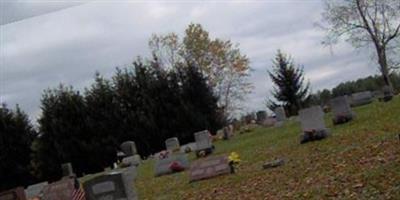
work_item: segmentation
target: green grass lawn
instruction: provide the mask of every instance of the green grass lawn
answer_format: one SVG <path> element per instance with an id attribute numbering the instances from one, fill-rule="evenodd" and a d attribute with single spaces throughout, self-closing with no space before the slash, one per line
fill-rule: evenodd
<path id="1" fill-rule="evenodd" d="M 282 199 L 400 199 L 400 141 L 398 137 L 400 133 L 400 96 L 387 103 L 378 102 L 355 108 L 358 117 L 351 122 L 343 125 L 333 126 L 330 114 L 326 115 L 326 122 L 332 133 L 331 137 L 320 141 L 299 145 L 300 123 L 291 120 L 281 128 L 258 128 L 248 133 L 237 135 L 229 141 L 219 141 L 215 143 L 216 148 L 215 155 L 228 154 L 234 151 L 239 153 L 242 161 L 239 166 L 236 174 L 227 175 L 192 183 L 188 182 L 188 173 L 186 172 L 154 178 L 153 167 L 154 161 L 148 160 L 138 168 L 138 178 L 135 183 L 140 199 Z M 283 158 L 287 161 L 283 166 L 271 169 L 262 170 L 262 163 L 275 158 Z M 189 156 L 194 160 L 194 155 Z"/>

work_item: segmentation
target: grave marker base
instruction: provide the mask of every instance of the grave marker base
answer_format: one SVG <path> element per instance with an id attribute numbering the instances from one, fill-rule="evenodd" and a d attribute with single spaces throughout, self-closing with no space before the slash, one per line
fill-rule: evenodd
<path id="1" fill-rule="evenodd" d="M 320 130 L 314 130 L 303 132 L 303 134 L 301 136 L 300 143 L 303 144 L 308 142 L 313 141 L 321 140 L 329 136 L 330 134 L 330 133 L 329 129 L 324 129 Z"/>

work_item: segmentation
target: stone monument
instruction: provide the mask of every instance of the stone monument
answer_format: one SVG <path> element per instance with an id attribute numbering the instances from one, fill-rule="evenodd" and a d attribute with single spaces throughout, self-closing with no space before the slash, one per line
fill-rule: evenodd
<path id="1" fill-rule="evenodd" d="M 136 176 L 136 167 L 134 166 L 129 167 L 106 173 L 95 177 L 83 183 L 83 187 L 85 191 L 87 200 L 117 200 L 121 199 L 128 200 L 138 200 L 137 194 L 135 190 L 134 183 Z"/>
<path id="2" fill-rule="evenodd" d="M 352 110 L 347 96 L 339 96 L 341 97 L 337 97 L 330 100 L 330 105 L 332 110 L 333 116 L 333 124 L 335 125 L 345 123 L 352 120 L 355 116 L 355 114 Z"/>
<path id="3" fill-rule="evenodd" d="M 212 140 L 210 136 L 210 134 L 208 130 L 204 130 L 204 131 L 197 132 L 194 134 L 195 138 L 196 146 L 196 156 L 199 157 L 202 155 L 200 154 L 204 154 L 204 156 L 213 152 L 213 149 Z"/>
<path id="4" fill-rule="evenodd" d="M 301 135 L 300 143 L 305 143 L 310 141 L 319 140 L 326 138 L 329 134 L 329 130 L 325 127 L 324 116 L 324 114 L 321 107 L 319 106 L 313 106 L 308 108 L 299 111 L 299 115 L 301 126 L 303 132 Z"/>
<path id="5" fill-rule="evenodd" d="M 180 145 L 179 141 L 177 137 L 171 137 L 173 138 L 168 138 L 165 142 L 166 147 L 167 151 L 175 152 L 180 150 Z"/>

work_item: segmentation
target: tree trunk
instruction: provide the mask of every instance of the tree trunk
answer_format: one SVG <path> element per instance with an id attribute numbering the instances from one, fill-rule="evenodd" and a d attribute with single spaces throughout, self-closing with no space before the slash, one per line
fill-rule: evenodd
<path id="1" fill-rule="evenodd" d="M 386 55 L 385 48 L 383 47 L 381 48 L 377 48 L 378 57 L 378 61 L 379 63 L 382 75 L 385 85 L 389 86 L 390 90 L 393 91 L 392 83 L 391 82 L 389 76 L 389 70 L 388 68 Z"/>

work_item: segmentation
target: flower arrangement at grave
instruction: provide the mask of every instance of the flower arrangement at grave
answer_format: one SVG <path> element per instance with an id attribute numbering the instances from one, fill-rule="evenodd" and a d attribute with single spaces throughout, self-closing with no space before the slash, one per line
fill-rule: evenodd
<path id="1" fill-rule="evenodd" d="M 231 168 L 231 173 L 235 173 L 235 168 L 240 162 L 241 161 L 240 158 L 239 154 L 235 152 L 231 152 L 229 156 L 228 155 L 229 164 Z"/>
<path id="2" fill-rule="evenodd" d="M 170 164 L 169 168 L 174 172 L 180 172 L 185 170 L 185 169 L 179 161 L 174 161 Z"/>
<path id="3" fill-rule="evenodd" d="M 163 151 L 159 153 L 159 159 L 164 159 L 168 157 L 169 157 L 169 151 Z"/>

